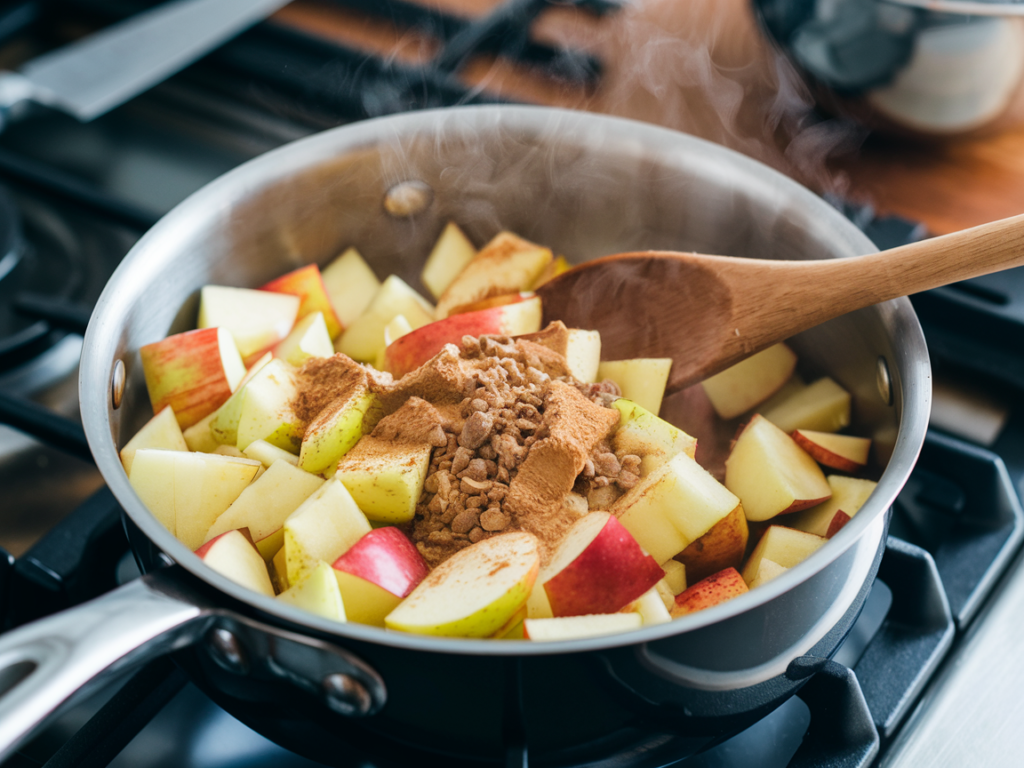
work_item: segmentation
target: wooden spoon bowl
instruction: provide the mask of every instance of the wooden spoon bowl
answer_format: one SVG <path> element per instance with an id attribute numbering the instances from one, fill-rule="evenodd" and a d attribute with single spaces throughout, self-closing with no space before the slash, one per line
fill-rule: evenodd
<path id="1" fill-rule="evenodd" d="M 674 361 L 667 388 L 671 392 L 701 381 L 751 354 L 837 316 L 884 301 L 1024 264 L 1024 219 L 1023 215 L 864 256 L 841 259 L 795 261 L 750 259 L 663 251 L 627 253 L 595 259 L 574 268 L 539 287 L 546 322 L 561 320 L 570 327 L 597 329 L 602 335 L 602 358 L 671 357 Z"/>

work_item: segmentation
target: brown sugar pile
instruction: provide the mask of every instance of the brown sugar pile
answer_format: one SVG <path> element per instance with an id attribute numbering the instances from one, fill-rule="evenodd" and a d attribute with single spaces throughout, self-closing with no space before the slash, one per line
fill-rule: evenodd
<path id="1" fill-rule="evenodd" d="M 564 357 L 538 344 L 501 337 L 465 337 L 460 350 L 452 346 L 425 366 L 392 386 L 384 395 L 400 390 L 406 397 L 416 395 L 438 406 L 430 436 L 434 446 L 423 494 L 408 532 L 429 564 L 435 566 L 466 546 L 503 531 L 524 530 L 536 535 L 544 561 L 570 525 L 589 509 L 586 498 L 572 490 L 581 483 L 619 483 L 626 488 L 635 483 L 639 457 L 615 458 L 606 441 L 619 422 L 619 412 L 608 405 L 617 393 L 612 385 L 585 385 L 568 375 Z M 397 415 L 398 411 L 379 425 L 378 430 Z M 445 438 L 442 446 L 437 428 L 441 429 Z M 423 406 L 416 406 L 421 419 Z"/>

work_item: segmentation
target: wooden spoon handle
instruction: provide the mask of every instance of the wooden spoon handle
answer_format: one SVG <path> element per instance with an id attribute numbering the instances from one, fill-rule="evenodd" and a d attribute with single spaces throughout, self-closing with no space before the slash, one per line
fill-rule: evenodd
<path id="1" fill-rule="evenodd" d="M 749 349 L 765 345 L 757 337 L 784 338 L 843 314 L 877 303 L 1008 268 L 1024 265 L 1024 214 L 958 232 L 855 258 L 800 262 L 764 261 L 758 284 L 750 279 L 749 266 L 740 268 L 745 272 L 744 285 L 750 287 L 733 294 L 735 319 Z M 773 305 L 779 309 L 770 313 L 770 321 L 766 322 L 765 308 Z M 762 327 L 749 327 L 753 322 Z"/>

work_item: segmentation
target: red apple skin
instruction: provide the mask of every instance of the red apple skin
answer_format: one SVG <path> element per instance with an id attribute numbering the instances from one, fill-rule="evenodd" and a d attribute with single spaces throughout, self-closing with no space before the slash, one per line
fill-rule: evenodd
<path id="1" fill-rule="evenodd" d="M 807 437 L 800 430 L 796 430 L 791 433 L 792 439 L 816 461 L 820 464 L 843 472 L 854 473 L 862 469 L 865 465 L 853 461 L 837 454 L 825 448 Z"/>
<path id="2" fill-rule="evenodd" d="M 716 573 L 691 586 L 676 596 L 676 603 L 670 614 L 675 618 L 708 608 L 733 598 L 749 590 L 740 573 L 734 568 L 730 567 Z"/>
<path id="3" fill-rule="evenodd" d="M 664 571 L 653 558 L 645 553 L 630 533 L 614 516 L 610 516 L 598 534 L 576 558 L 558 573 L 543 584 L 553 615 L 557 617 L 593 614 L 614 613 L 641 596 L 664 577 Z"/>
<path id="4" fill-rule="evenodd" d="M 415 369 L 438 354 L 447 343 L 459 345 L 463 336 L 498 335 L 514 335 L 536 329 L 521 329 L 512 327 L 511 317 L 520 318 L 520 310 L 510 311 L 507 305 L 454 315 L 418 328 L 394 341 L 385 349 L 385 367 L 396 379 Z M 540 320 L 539 297 L 528 298 L 538 304 L 537 319 Z M 518 305 L 524 302 L 513 302 Z"/>
<path id="5" fill-rule="evenodd" d="M 220 329 L 212 327 L 176 334 L 139 348 L 144 374 L 154 413 L 158 412 L 168 405 L 172 407 L 179 425 L 183 430 L 195 424 L 217 409 L 230 397 L 232 390 L 224 371 L 218 335 Z"/>
<path id="6" fill-rule="evenodd" d="M 236 531 L 244 536 L 255 549 L 257 549 L 248 527 L 238 529 L 233 529 L 225 532 L 204 543 L 202 546 L 193 552 L 203 560 L 215 544 L 224 537 Z"/>
<path id="7" fill-rule="evenodd" d="M 334 310 L 323 282 L 319 268 L 315 263 L 288 273 L 269 282 L 259 289 L 262 290 L 298 296 L 301 300 L 296 322 L 311 313 L 318 311 L 323 313 L 329 334 L 333 340 L 342 332 L 343 327 Z"/>
<path id="8" fill-rule="evenodd" d="M 356 576 L 374 584 L 401 598 L 406 597 L 429 573 L 429 567 L 415 546 L 398 528 L 389 526 L 372 530 L 361 538 L 347 551 L 334 562 L 333 568 Z"/>
<path id="9" fill-rule="evenodd" d="M 831 538 L 837 533 L 853 518 L 842 510 L 838 510 L 835 514 L 830 523 L 826 532 L 826 538 Z"/>
<path id="10" fill-rule="evenodd" d="M 802 500 L 794 501 L 790 506 L 782 510 L 777 514 L 781 515 L 796 512 L 818 505 L 828 500 L 831 496 L 826 496 L 818 499 Z"/>

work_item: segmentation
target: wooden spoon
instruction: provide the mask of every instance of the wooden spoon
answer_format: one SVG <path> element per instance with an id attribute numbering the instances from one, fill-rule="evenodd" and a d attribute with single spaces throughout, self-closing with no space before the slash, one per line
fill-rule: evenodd
<path id="1" fill-rule="evenodd" d="M 540 287 L 545 323 L 561 319 L 567 326 L 600 330 L 603 359 L 642 357 L 670 357 L 674 360 L 667 391 L 677 390 L 702 380 L 749 355 L 832 318 L 877 303 L 1024 264 L 1024 214 L 958 232 L 859 257 L 800 261 L 748 259 L 663 251 L 626 253 L 600 258 L 575 267 Z"/>

